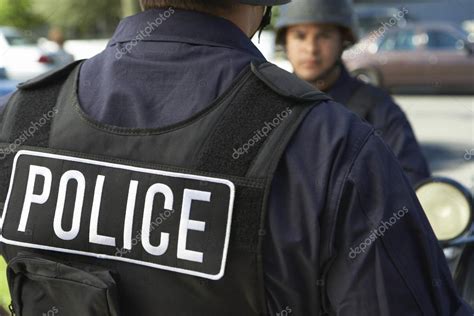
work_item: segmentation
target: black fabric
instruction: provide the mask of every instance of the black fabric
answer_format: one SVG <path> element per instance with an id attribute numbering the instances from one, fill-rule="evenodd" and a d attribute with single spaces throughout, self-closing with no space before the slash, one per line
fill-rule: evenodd
<path id="1" fill-rule="evenodd" d="M 252 139 L 256 131 L 264 127 L 266 122 L 270 122 L 277 118 L 277 115 L 287 110 L 288 103 L 277 95 L 265 93 L 269 90 L 260 80 L 252 76 L 245 86 L 254 88 L 248 89 L 243 88 L 234 101 L 234 106 L 230 107 L 216 127 L 210 136 L 209 141 L 204 147 L 200 155 L 198 169 L 205 171 L 212 170 L 221 173 L 226 173 L 238 176 L 245 176 L 250 164 L 256 157 L 266 137 L 257 142 Z M 241 155 L 238 159 L 234 159 L 234 149 L 240 148 L 251 140 L 256 144 L 252 146 L 249 151 Z"/>
<path id="2" fill-rule="evenodd" d="M 61 83 L 64 79 L 68 77 L 71 72 L 80 64 L 84 62 L 84 60 L 77 60 L 59 69 L 48 72 L 27 81 L 19 84 L 18 88 L 22 90 L 26 90 L 35 89 L 43 87 L 51 87 L 51 84 Z"/>
<path id="3" fill-rule="evenodd" d="M 263 189 L 243 187 L 239 190 L 237 190 L 235 204 L 235 209 L 242 210 L 234 214 L 233 222 L 235 229 L 231 237 L 231 242 L 241 248 L 253 252 L 258 252 L 259 235 L 261 235 L 260 226 L 260 213 L 254 211 L 262 208 L 262 200 L 260 197 L 264 194 Z M 258 231 L 258 235 L 254 233 Z"/>
<path id="4" fill-rule="evenodd" d="M 259 78 L 268 87 L 279 95 L 290 99 L 297 102 L 303 102 L 327 100 L 332 100 L 329 96 L 316 89 L 309 83 L 300 79 L 294 74 L 288 72 L 270 63 L 264 63 L 252 62 L 251 67 L 253 74 Z"/>
<path id="5" fill-rule="evenodd" d="M 118 292 L 113 272 L 105 270 L 99 267 L 63 264 L 40 255 L 26 253 L 22 253 L 8 263 L 7 276 L 13 303 L 11 307 L 16 316 L 32 316 L 57 314 L 61 315 L 102 316 L 120 316 Z"/>
<path id="6" fill-rule="evenodd" d="M 358 87 L 353 94 L 347 103 L 347 107 L 361 118 L 368 121 L 369 115 L 374 108 L 384 99 L 384 94 L 379 90 L 367 84 L 360 82 Z"/>
<path id="7" fill-rule="evenodd" d="M 54 109 L 59 92 L 62 87 L 64 81 L 70 73 L 81 61 L 77 61 L 59 70 L 52 73 L 48 73 L 19 85 L 18 86 L 22 93 L 17 92 L 13 98 L 13 102 L 24 105 L 35 104 L 35 107 L 27 106 L 7 106 L 6 111 L 13 111 L 7 114 L 11 122 L 2 122 L 2 126 L 7 126 L 14 123 L 9 139 L 10 143 L 14 143 L 18 138 L 34 124 Z M 48 118 L 44 124 L 30 136 L 26 138 L 22 145 L 31 145 L 47 147 L 48 143 L 50 128 L 52 120 Z"/>
<path id="8" fill-rule="evenodd" d="M 249 77 L 234 99 L 228 109 L 213 129 L 208 141 L 202 149 L 199 159 L 198 169 L 206 171 L 211 170 L 240 176 L 244 176 L 263 147 L 266 141 L 280 125 L 284 125 L 285 121 L 293 121 L 287 118 L 292 114 L 292 108 L 297 105 L 308 108 L 315 103 L 330 99 L 328 96 L 297 79 L 292 75 L 269 63 L 264 63 L 259 65 L 254 64 L 250 65 L 255 76 Z M 250 149 L 237 157 L 236 152 L 246 144 L 250 144 Z M 273 153 L 278 157 L 282 154 L 285 147 L 279 148 L 279 144 L 275 144 L 275 149 L 278 148 L 278 152 Z M 300 111 L 293 116 L 305 116 Z M 266 127 L 268 131 L 262 136 L 262 132 Z M 284 139 L 280 134 L 277 139 Z M 285 145 L 290 140 L 286 138 Z"/>

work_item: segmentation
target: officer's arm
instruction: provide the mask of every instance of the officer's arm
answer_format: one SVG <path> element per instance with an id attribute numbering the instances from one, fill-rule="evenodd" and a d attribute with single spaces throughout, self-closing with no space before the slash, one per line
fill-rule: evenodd
<path id="1" fill-rule="evenodd" d="M 378 136 L 370 136 L 358 155 L 346 177 L 341 189 L 334 226 L 334 261 L 330 264 L 326 280 L 326 286 L 328 303 L 337 315 L 362 315 L 366 316 L 395 315 L 436 315 L 440 316 L 465 315 L 466 308 L 456 293 L 445 259 L 426 218 L 407 179 L 392 153 Z"/>
<path id="2" fill-rule="evenodd" d="M 385 114 L 386 118 L 384 126 L 381 129 L 383 139 L 389 146 L 395 154 L 413 187 L 414 186 L 430 176 L 429 167 L 418 143 L 412 128 L 406 116 L 399 107 L 399 106 L 394 103 L 392 99 L 388 97 L 386 101 L 388 103 L 385 108 L 390 111 Z"/>

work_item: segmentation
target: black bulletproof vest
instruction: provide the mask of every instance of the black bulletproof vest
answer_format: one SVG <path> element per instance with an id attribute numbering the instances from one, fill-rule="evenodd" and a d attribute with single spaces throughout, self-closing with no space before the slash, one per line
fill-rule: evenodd
<path id="1" fill-rule="evenodd" d="M 181 123 L 158 129 L 137 129 L 109 126 L 96 122 L 81 110 L 77 97 L 77 85 L 80 63 L 74 63 L 60 70 L 21 85 L 8 104 L 2 116 L 0 139 L 0 200 L 5 202 L 2 219 L 1 252 L 9 262 L 8 274 L 14 309 L 18 315 L 32 315 L 56 310 L 63 315 L 266 315 L 262 261 L 262 241 L 265 236 L 267 202 L 274 171 L 291 137 L 309 110 L 329 97 L 269 63 L 249 65 L 226 92 L 203 111 Z"/>

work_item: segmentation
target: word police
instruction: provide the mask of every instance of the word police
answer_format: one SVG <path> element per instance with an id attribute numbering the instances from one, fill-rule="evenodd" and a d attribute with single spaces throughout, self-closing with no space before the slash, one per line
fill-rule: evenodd
<path id="1" fill-rule="evenodd" d="M 226 179 L 197 175 L 191 170 L 187 173 L 166 171 L 135 166 L 133 162 L 121 164 L 47 152 L 22 150 L 15 157 L 11 181 L 2 219 L 0 242 L 8 244 L 119 261 L 203 277 L 216 280 L 223 276 L 229 242 L 235 187 L 233 183 Z M 152 220 L 165 213 L 166 218 L 157 225 Z M 116 256 L 116 249 L 122 249 L 121 256 Z"/>
<path id="2" fill-rule="evenodd" d="M 84 202 L 86 183 L 84 175 L 76 170 L 68 170 L 61 175 L 53 225 L 56 236 L 61 239 L 67 241 L 75 239 L 81 228 L 81 215 Z M 197 262 L 203 262 L 203 253 L 186 249 L 186 242 L 188 231 L 193 230 L 205 232 L 206 222 L 190 220 L 192 202 L 196 200 L 210 202 L 212 192 L 184 189 L 178 239 L 177 258 Z M 155 247 L 150 241 L 150 231 L 155 195 L 160 194 L 164 195 L 164 209 L 172 211 L 173 207 L 174 195 L 172 190 L 168 185 L 161 183 L 154 183 L 148 189 L 146 194 L 141 233 L 141 239 L 143 247 L 149 254 L 157 256 L 163 255 L 167 251 L 169 243 L 169 233 L 161 232 L 161 243 Z M 51 192 L 52 174 L 51 170 L 41 166 L 31 165 L 30 167 L 24 202 L 18 227 L 18 231 L 25 232 L 32 204 L 43 204 L 48 201 Z M 96 179 L 89 228 L 89 242 L 115 247 L 117 238 L 98 234 L 98 222 L 105 178 L 103 175 L 98 175 Z M 125 249 L 131 249 L 132 215 L 137 196 L 138 181 L 130 180 L 123 233 L 123 244 Z M 71 182 L 75 182 L 77 186 L 74 205 L 71 228 L 66 231 L 62 226 L 66 195 Z M 35 194 L 33 190 L 39 177 L 43 177 L 43 187 L 40 194 Z"/>

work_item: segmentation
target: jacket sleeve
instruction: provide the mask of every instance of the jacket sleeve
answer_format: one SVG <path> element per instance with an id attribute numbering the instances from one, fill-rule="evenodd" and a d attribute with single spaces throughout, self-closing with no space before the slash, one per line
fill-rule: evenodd
<path id="1" fill-rule="evenodd" d="M 385 142 L 386 142 L 394 153 L 406 174 L 413 187 L 422 180 L 430 177 L 430 171 L 426 160 L 418 143 L 412 128 L 406 116 L 396 103 L 388 95 L 385 102 L 387 106 L 379 107 L 385 117 L 383 125 L 377 128 Z"/>
<path id="2" fill-rule="evenodd" d="M 474 315 L 456 293 L 445 258 L 425 215 L 407 179 L 392 153 L 379 137 L 370 135 L 354 160 L 341 187 L 333 223 L 332 260 L 326 275 L 326 290 L 328 303 L 334 315 L 342 316 L 357 315 L 371 316 L 388 315 L 402 315 L 406 316 L 425 315 L 449 316 Z"/>

